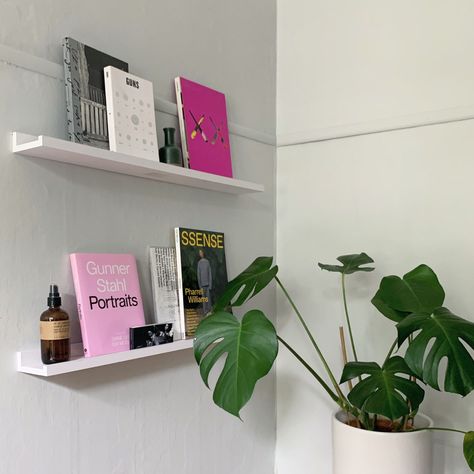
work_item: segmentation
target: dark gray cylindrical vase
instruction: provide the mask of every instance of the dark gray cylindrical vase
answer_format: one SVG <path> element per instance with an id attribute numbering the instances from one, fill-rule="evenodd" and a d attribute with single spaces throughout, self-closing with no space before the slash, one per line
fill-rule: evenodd
<path id="1" fill-rule="evenodd" d="M 164 133 L 165 141 L 165 145 L 159 149 L 159 154 L 160 162 L 174 165 L 178 166 L 182 166 L 182 159 L 181 152 L 179 148 L 175 143 L 175 128 L 169 127 L 163 129 Z"/>

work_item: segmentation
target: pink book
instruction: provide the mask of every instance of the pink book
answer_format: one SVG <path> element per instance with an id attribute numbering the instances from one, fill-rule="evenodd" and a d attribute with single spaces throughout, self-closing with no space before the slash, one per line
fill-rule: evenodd
<path id="1" fill-rule="evenodd" d="M 84 355 L 88 357 L 129 350 L 129 327 L 145 325 L 142 300 L 141 296 L 135 257 L 128 254 L 94 254 L 76 253 L 70 255 L 74 283 L 84 348 Z"/>
<path id="2" fill-rule="evenodd" d="M 228 177 L 232 177 L 232 168 L 225 94 L 178 76 L 175 81 L 182 146 L 185 165 L 192 169 Z"/>

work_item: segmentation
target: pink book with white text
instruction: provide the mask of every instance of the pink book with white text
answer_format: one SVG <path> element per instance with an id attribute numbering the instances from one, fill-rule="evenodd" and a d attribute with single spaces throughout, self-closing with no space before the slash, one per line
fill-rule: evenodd
<path id="1" fill-rule="evenodd" d="M 232 167 L 225 95 L 213 89 L 180 77 L 176 77 L 175 81 L 183 154 L 185 165 L 192 169 L 232 178 Z"/>
<path id="2" fill-rule="evenodd" d="M 129 350 L 129 327 L 145 324 L 142 300 L 139 283 L 135 256 L 128 254 L 99 254 L 73 253 L 70 257 L 85 356 L 88 357 Z"/>

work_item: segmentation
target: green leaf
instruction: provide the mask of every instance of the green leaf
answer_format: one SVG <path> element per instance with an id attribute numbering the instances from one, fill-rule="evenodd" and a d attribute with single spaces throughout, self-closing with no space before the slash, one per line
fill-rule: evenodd
<path id="1" fill-rule="evenodd" d="M 416 312 L 431 312 L 436 308 L 442 306 L 445 296 L 444 290 L 440 284 L 436 275 L 430 267 L 422 264 L 417 267 L 405 275 L 401 278 L 397 276 L 390 276 L 384 277 L 381 281 L 379 289 L 372 300 L 375 307 L 385 316 L 395 321 L 401 321 L 409 314 Z"/>
<path id="2" fill-rule="evenodd" d="M 398 344 L 400 345 L 411 335 L 420 330 L 410 344 L 406 352 L 405 359 L 408 365 L 418 377 L 433 388 L 438 390 L 439 367 L 442 359 L 446 357 L 448 362 L 444 381 L 444 391 L 455 393 L 465 396 L 474 389 L 474 360 L 462 342 L 474 350 L 474 323 L 463 319 L 451 313 L 447 308 L 441 307 L 430 313 L 418 313 L 412 314 L 397 324 L 398 336 Z M 428 352 L 428 345 L 433 339 L 434 343 Z"/>
<path id="3" fill-rule="evenodd" d="M 345 255 L 337 257 L 337 260 L 343 265 L 334 265 L 318 263 L 318 265 L 322 270 L 326 270 L 332 272 L 336 272 L 348 275 L 357 272 L 370 272 L 375 269 L 372 267 L 361 267 L 359 266 L 375 262 L 365 253 L 361 253 L 359 254 L 355 254 Z"/>
<path id="4" fill-rule="evenodd" d="M 262 312 L 258 310 L 253 310 L 246 313 L 241 322 L 232 314 L 225 312 L 217 312 L 204 319 L 199 325 L 195 334 L 194 349 L 195 358 L 200 368 L 201 376 L 207 387 L 210 371 L 223 354 L 227 354 L 224 366 L 221 371 L 214 389 L 213 399 L 215 403 L 226 411 L 238 417 L 241 409 L 252 396 L 256 382 L 270 371 L 278 351 L 278 343 L 275 328 Z"/>
<path id="5" fill-rule="evenodd" d="M 474 471 L 474 431 L 471 431 L 466 433 L 464 437 L 463 448 L 464 455 L 468 465 L 470 467 L 471 471 Z"/>
<path id="6" fill-rule="evenodd" d="M 272 266 L 273 257 L 259 257 L 253 261 L 251 265 L 247 268 L 234 279 L 228 283 L 224 291 L 218 300 L 214 307 L 214 311 L 224 310 L 227 306 L 240 306 L 264 289 L 273 279 L 276 275 L 278 271 L 278 266 Z"/>
<path id="7" fill-rule="evenodd" d="M 381 313 L 389 319 L 393 321 L 398 322 L 402 321 L 405 317 L 412 313 L 409 312 L 399 311 L 389 306 L 383 298 L 383 292 L 379 289 L 371 301 L 372 303 L 378 310 Z"/>
<path id="8" fill-rule="evenodd" d="M 402 417 L 417 409 L 423 400 L 424 396 L 424 391 L 417 383 L 396 374 L 403 374 L 409 376 L 413 375 L 403 358 L 394 355 L 381 368 L 376 362 L 351 362 L 345 365 L 340 383 L 365 375 L 369 375 L 354 386 L 348 396 L 349 401 L 358 408 L 364 411 L 384 416 L 392 420 Z"/>

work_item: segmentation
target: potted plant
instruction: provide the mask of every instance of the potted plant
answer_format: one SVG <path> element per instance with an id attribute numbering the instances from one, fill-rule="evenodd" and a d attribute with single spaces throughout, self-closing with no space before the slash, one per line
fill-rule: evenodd
<path id="1" fill-rule="evenodd" d="M 256 382 L 270 371 L 281 345 L 291 353 L 314 378 L 338 407 L 333 423 L 334 474 L 380 473 L 382 464 L 384 474 L 404 472 L 423 474 L 431 472 L 431 453 L 430 432 L 434 430 L 458 432 L 463 435 L 463 452 L 469 468 L 474 472 L 474 430 L 469 432 L 434 426 L 429 418 L 419 414 L 419 408 L 424 398 L 426 387 L 441 390 L 438 380 L 442 377 L 441 362 L 446 357 L 447 363 L 442 386 L 444 391 L 465 396 L 474 389 L 474 361 L 468 349 L 474 349 L 474 323 L 458 317 L 443 306 L 445 293 L 434 271 L 426 265 L 420 265 L 402 277 L 388 276 L 383 278 L 372 302 L 379 312 L 395 324 L 394 342 L 380 363 L 358 360 L 346 298 L 346 277 L 357 272 L 369 272 L 375 268 L 364 266 L 374 262 L 366 253 L 338 256 L 339 265 L 318 264 L 321 269 L 340 274 L 345 315 L 353 360 L 347 362 L 339 379 L 327 362 L 305 320 L 277 275 L 278 269 L 271 257 L 260 257 L 228 284 L 209 316 L 202 321 L 197 329 L 194 344 L 194 353 L 203 380 L 207 387 L 210 372 L 222 355 L 226 357 L 213 391 L 213 401 L 226 411 L 238 417 L 241 409 L 251 398 Z M 310 366 L 292 346 L 277 333 L 271 321 L 258 309 L 249 310 L 240 320 L 225 308 L 241 306 L 269 285 L 274 280 L 287 299 L 321 362 L 322 372 Z M 400 459 L 409 469 L 400 469 Z M 383 464 L 378 463 L 374 456 L 381 456 Z"/>

